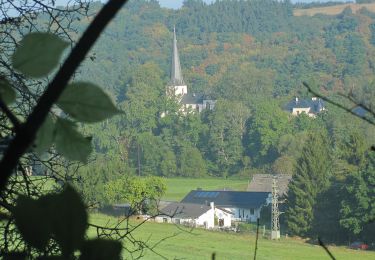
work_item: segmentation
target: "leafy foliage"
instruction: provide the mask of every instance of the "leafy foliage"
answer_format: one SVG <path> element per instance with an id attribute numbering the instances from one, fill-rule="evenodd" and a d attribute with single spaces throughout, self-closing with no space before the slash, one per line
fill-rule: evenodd
<path id="1" fill-rule="evenodd" d="M 18 196 L 15 207 L 9 210 L 14 218 L 16 225 L 28 247 L 32 246 L 37 249 L 34 255 L 48 259 L 75 259 L 76 251 L 85 245 L 80 258 L 92 255 L 92 245 L 96 245 L 102 249 L 112 249 L 112 259 L 119 259 L 122 247 L 118 241 L 93 240 L 84 244 L 86 230 L 88 225 L 87 220 L 87 212 L 79 194 L 70 186 L 66 186 L 61 193 L 44 195 L 36 199 L 23 195 Z M 58 37 L 48 33 L 31 33 L 21 41 L 12 58 L 14 68 L 30 77 L 40 77 L 45 76 L 53 70 L 57 65 L 62 52 L 67 44 Z M 48 116 L 36 135 L 36 152 L 40 154 L 51 147 L 52 143 L 56 143 L 56 150 L 68 159 L 86 162 L 92 150 L 91 143 L 91 138 L 86 138 L 77 131 L 75 123 L 68 119 L 54 116 L 57 120 L 55 124 L 53 116 Z M 101 121 L 117 113 L 118 111 L 104 92 L 97 87 L 87 83 L 72 83 L 63 95 L 59 105 L 65 109 L 78 120 L 91 122 Z M 0 98 L 4 98 L 6 103 L 14 102 L 15 96 L 13 88 L 5 79 L 1 79 Z M 26 254 L 22 252 L 10 252 L 7 257 L 18 257 L 25 258 Z M 59 251 L 55 252 L 48 249 L 55 241 L 59 246 Z M 77 94 L 84 98 L 87 103 L 76 100 Z M 105 256 L 96 255 L 96 259 L 105 259 Z M 101 103 L 100 109 L 94 109 Z M 88 110 L 96 114 L 91 115 Z"/>
<path id="2" fill-rule="evenodd" d="M 15 218 L 15 222 L 23 237 L 28 244 L 36 248 L 42 253 L 51 242 L 51 239 L 55 239 L 61 248 L 62 255 L 57 254 L 49 256 L 44 255 L 44 257 L 56 258 L 73 259 L 76 251 L 81 249 L 81 255 L 79 259 L 106 259 L 109 251 L 111 255 L 111 259 L 120 259 L 122 247 L 119 242 L 99 239 L 85 241 L 85 233 L 88 225 L 87 221 L 88 217 L 85 207 L 78 193 L 71 186 L 66 186 L 61 193 L 45 195 L 35 200 L 24 196 L 19 197 L 13 213 Z M 106 252 L 105 255 L 98 253 L 99 249 Z M 96 255 L 94 258 L 86 258 L 88 257 Z"/>
<path id="3" fill-rule="evenodd" d="M 58 36 L 51 34 L 37 32 L 39 33 L 31 33 L 24 37 L 21 41 L 12 58 L 13 65 L 15 69 L 28 76 L 38 78 L 45 76 L 49 73 L 58 65 L 61 55 L 63 51 L 68 45 L 68 43 L 62 40 Z"/>
<path id="4" fill-rule="evenodd" d="M 91 83 L 83 82 L 77 82 L 71 84 L 67 86 L 63 93 L 58 100 L 57 105 L 62 108 L 62 110 L 77 120 L 81 122 L 96 122 L 101 121 L 115 115 L 119 113 L 119 111 L 114 105 L 110 99 L 101 88 Z"/>
<path id="5" fill-rule="evenodd" d="M 71 121 L 62 118 L 58 118 L 56 125 L 55 139 L 57 151 L 64 155 L 67 158 L 71 160 L 77 160 L 83 162 L 87 162 L 89 156 L 92 150 L 91 143 L 91 137 L 85 137 L 79 133 L 76 129 L 76 125 Z"/>
<path id="6" fill-rule="evenodd" d="M 355 235 L 363 233 L 365 238 L 369 240 L 374 238 L 373 234 L 370 230 L 374 228 L 375 204 L 375 193 L 374 189 L 375 181 L 375 157 L 373 152 L 367 155 L 368 159 L 365 166 L 361 168 L 359 172 L 352 173 L 347 179 L 342 191 L 344 193 L 340 212 L 342 216 L 340 219 L 340 224 L 345 228 Z"/>
<path id="7" fill-rule="evenodd" d="M 16 93 L 7 80 L 3 78 L 0 78 L 0 97 L 2 101 L 6 104 L 10 104 L 14 102 L 16 98 Z"/>

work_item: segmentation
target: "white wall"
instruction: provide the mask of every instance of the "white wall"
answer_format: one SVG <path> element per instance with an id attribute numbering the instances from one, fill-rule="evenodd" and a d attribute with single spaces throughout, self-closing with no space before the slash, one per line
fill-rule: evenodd
<path id="1" fill-rule="evenodd" d="M 203 226 L 208 229 L 209 228 L 214 228 L 214 216 L 215 212 L 212 208 L 205 213 L 196 219 L 196 224 L 199 226 Z"/>
<path id="2" fill-rule="evenodd" d="M 315 117 L 316 116 L 312 113 L 310 113 L 311 108 L 293 108 L 292 113 L 292 115 L 296 116 L 301 114 L 303 113 L 311 117 Z"/>
<path id="3" fill-rule="evenodd" d="M 235 214 L 231 217 L 235 220 L 240 221 L 245 221 L 256 222 L 258 217 L 259 218 L 260 218 L 260 214 L 261 208 L 257 208 L 252 210 L 251 209 L 237 208 L 229 208 L 226 210 L 230 210 L 230 211 Z"/>
<path id="4" fill-rule="evenodd" d="M 177 96 L 181 96 L 187 94 L 187 86 L 185 85 L 181 86 L 174 86 L 174 95 Z"/>
<path id="5" fill-rule="evenodd" d="M 215 214 L 218 219 L 218 220 L 223 219 L 224 221 L 223 226 L 226 227 L 231 227 L 232 215 L 232 214 L 226 212 L 220 209 L 216 208 L 215 209 Z"/>

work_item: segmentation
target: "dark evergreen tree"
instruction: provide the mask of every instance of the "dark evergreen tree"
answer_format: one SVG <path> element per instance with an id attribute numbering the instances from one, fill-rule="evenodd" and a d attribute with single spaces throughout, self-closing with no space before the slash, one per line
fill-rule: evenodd
<path id="1" fill-rule="evenodd" d="M 289 187 L 288 198 L 288 208 L 286 212 L 286 221 L 289 232 L 295 235 L 305 236 L 310 234 L 314 217 L 313 210 L 315 204 L 319 193 L 324 191 L 328 187 L 331 168 L 330 153 L 328 143 L 328 139 L 325 134 L 319 133 L 312 133 L 307 140 L 303 149 L 301 156 L 297 162 L 296 172 L 294 175 Z"/>
<path id="2" fill-rule="evenodd" d="M 341 215 L 340 224 L 355 236 L 368 241 L 373 241 L 375 237 L 374 233 L 375 223 L 375 152 L 369 152 L 366 164 L 359 172 L 351 174 L 348 178 L 342 190 L 343 196 L 344 198 L 341 203 Z"/>
<path id="3" fill-rule="evenodd" d="M 324 241 L 328 241 L 332 242 L 339 243 L 347 241 L 348 237 L 347 231 L 341 226 L 339 222 L 340 216 L 340 202 L 342 198 L 341 190 L 343 185 L 343 182 L 335 182 L 325 191 L 317 195 L 316 203 L 317 202 L 314 208 L 314 216 L 312 228 L 312 236 L 321 238 Z"/>

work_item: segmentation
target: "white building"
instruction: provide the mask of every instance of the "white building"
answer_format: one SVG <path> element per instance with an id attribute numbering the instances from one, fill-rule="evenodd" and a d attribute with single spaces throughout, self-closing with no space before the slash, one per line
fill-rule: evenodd
<path id="1" fill-rule="evenodd" d="M 232 213 L 228 211 L 216 207 L 212 201 L 209 205 L 201 204 L 202 205 L 187 203 L 180 203 L 176 202 L 170 204 L 161 210 L 161 214 L 159 216 L 155 217 L 155 221 L 161 223 L 169 223 L 180 224 L 192 227 L 202 227 L 207 229 L 211 229 L 215 227 L 231 227 Z"/>
<path id="2" fill-rule="evenodd" d="M 213 202 L 217 207 L 222 209 L 228 212 L 232 213 L 232 219 L 237 221 L 256 222 L 257 218 L 260 218 L 260 214 L 262 207 L 268 205 L 271 201 L 271 192 L 253 192 L 231 191 L 205 191 L 197 189 L 199 190 L 194 190 L 185 196 L 185 198 L 180 202 L 185 203 L 190 203 L 200 205 L 204 204 L 208 202 Z"/>
<path id="3" fill-rule="evenodd" d="M 200 113 L 205 109 L 209 109 L 211 110 L 214 108 L 216 101 L 211 99 L 204 94 L 194 93 L 188 93 L 188 88 L 183 78 L 181 68 L 178 50 L 177 47 L 177 42 L 175 29 L 174 27 L 173 48 L 171 74 L 170 82 L 166 88 L 166 93 L 167 97 L 175 99 L 181 104 L 181 110 L 186 113 L 196 111 Z"/>
<path id="4" fill-rule="evenodd" d="M 325 110 L 324 103 L 320 98 L 312 97 L 311 100 L 307 99 L 300 100 L 297 96 L 293 101 L 289 102 L 286 106 L 286 110 L 288 110 L 292 115 L 297 116 L 301 114 L 305 114 L 309 116 L 310 117 L 316 117 L 317 114 Z"/>

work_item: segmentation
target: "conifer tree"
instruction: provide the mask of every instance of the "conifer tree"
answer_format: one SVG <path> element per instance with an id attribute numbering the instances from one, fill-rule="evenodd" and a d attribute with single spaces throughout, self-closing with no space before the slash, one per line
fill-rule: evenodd
<path id="1" fill-rule="evenodd" d="M 366 163 L 359 172 L 354 173 L 348 176 L 345 185 L 342 190 L 342 195 L 344 198 L 341 203 L 341 208 L 340 212 L 341 214 L 340 225 L 350 232 L 355 236 L 368 241 L 374 240 L 375 235 L 373 231 L 375 227 L 374 218 L 375 220 L 375 152 L 368 152 Z"/>
<path id="2" fill-rule="evenodd" d="M 313 212 L 314 207 L 318 194 L 323 191 L 328 187 L 331 166 L 328 140 L 325 134 L 319 133 L 315 133 L 309 135 L 301 154 L 301 156 L 298 160 L 295 174 L 289 187 L 288 198 L 288 208 L 286 214 L 286 222 L 289 230 L 292 234 L 304 236 L 308 235 L 311 230 L 314 215 Z"/>

